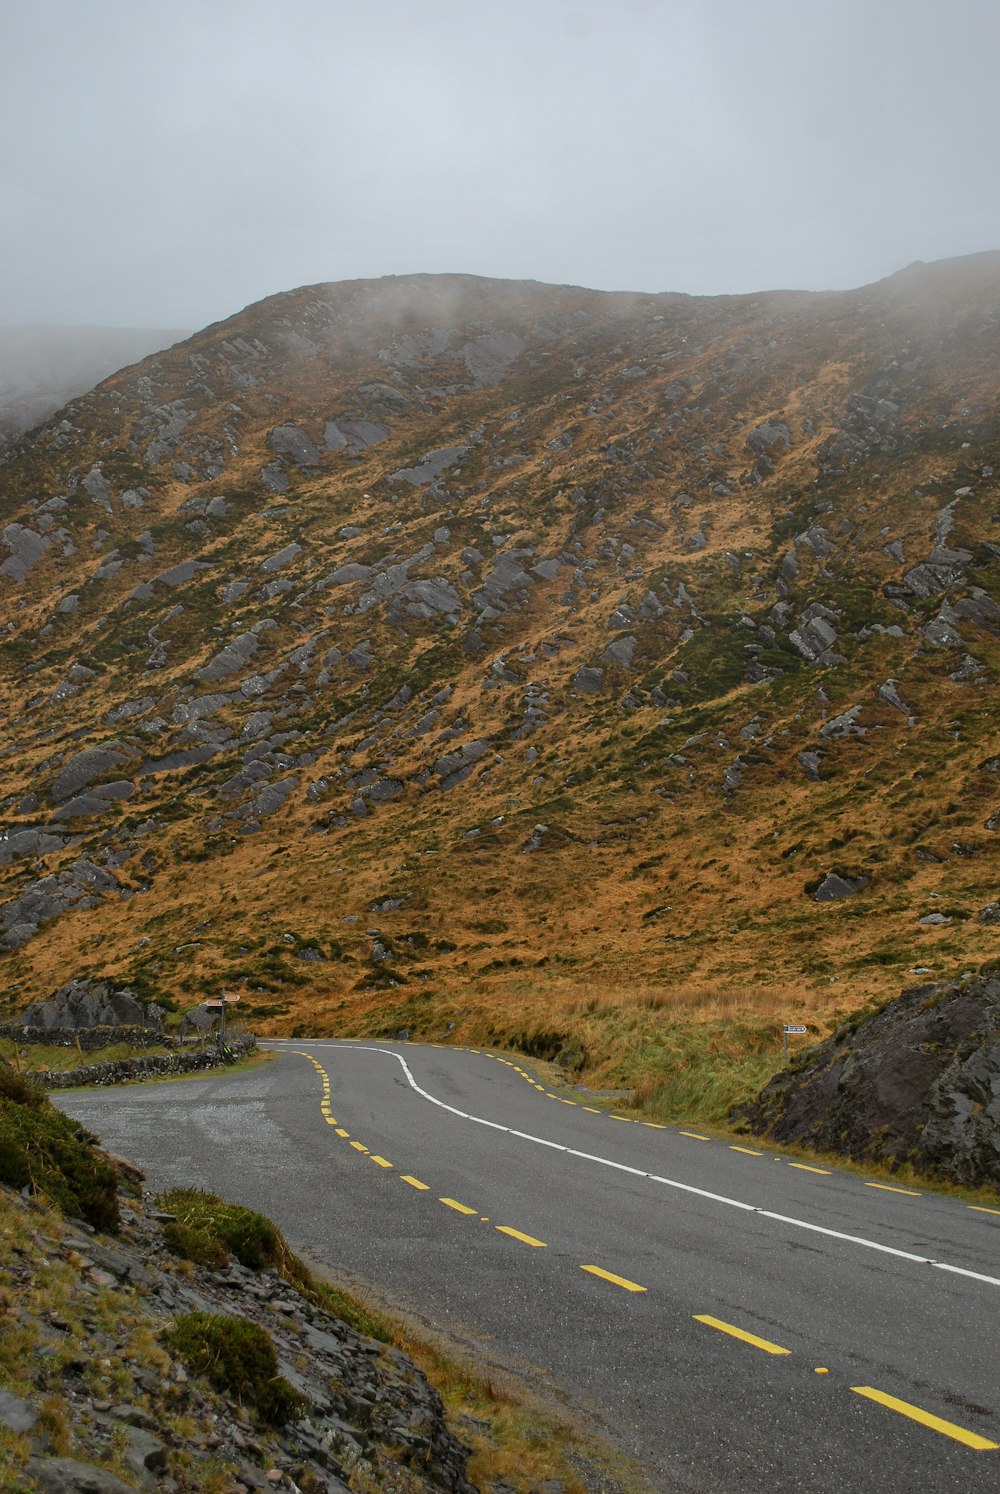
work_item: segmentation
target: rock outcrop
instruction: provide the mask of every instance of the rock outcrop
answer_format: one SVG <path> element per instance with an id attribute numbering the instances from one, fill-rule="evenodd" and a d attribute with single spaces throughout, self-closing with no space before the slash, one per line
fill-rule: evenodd
<path id="1" fill-rule="evenodd" d="M 157 1028 L 164 1012 L 154 1005 L 144 1009 L 130 988 L 114 989 L 108 981 L 79 980 L 67 983 L 51 997 L 26 1009 L 19 1018 L 23 1026 L 47 1030 L 102 1027 L 142 1027 L 146 1025 Z"/>
<path id="2" fill-rule="evenodd" d="M 964 1185 L 1000 1184 L 1000 967 L 992 966 L 948 983 L 910 988 L 871 1016 L 849 1023 L 774 1077 L 754 1102 L 736 1113 L 748 1129 L 780 1143 L 802 1143 L 860 1160 L 870 1159 L 911 1164 L 915 1169 Z"/>

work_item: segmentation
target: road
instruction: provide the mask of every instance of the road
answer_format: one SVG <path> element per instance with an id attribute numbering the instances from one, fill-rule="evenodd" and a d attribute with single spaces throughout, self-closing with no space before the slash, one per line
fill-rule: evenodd
<path id="1" fill-rule="evenodd" d="M 655 1490 L 743 1494 L 747 1491 L 992 1491 L 1000 1489 L 1000 1211 L 775 1154 L 752 1141 L 736 1145 L 691 1128 L 659 1127 L 622 1118 L 546 1089 L 525 1065 L 507 1057 L 430 1045 L 301 1041 L 276 1044 L 276 1060 L 255 1070 L 184 1082 L 57 1094 L 55 1102 L 145 1169 L 152 1187 L 183 1183 L 208 1188 L 270 1214 L 293 1244 L 366 1281 L 408 1308 L 525 1367 L 639 1457 Z"/>

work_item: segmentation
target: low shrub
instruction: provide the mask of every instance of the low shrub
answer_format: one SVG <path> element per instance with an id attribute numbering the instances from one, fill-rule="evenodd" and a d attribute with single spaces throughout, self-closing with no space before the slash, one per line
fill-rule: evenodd
<path id="1" fill-rule="evenodd" d="M 93 1151 L 93 1138 L 51 1105 L 45 1093 L 5 1066 L 0 1064 L 0 1181 L 17 1189 L 27 1188 L 48 1198 L 66 1214 L 79 1218 L 101 1231 L 117 1232 L 120 1223 L 116 1174 L 108 1162 Z"/>
<path id="2" fill-rule="evenodd" d="M 303 1416 L 309 1402 L 280 1374 L 273 1341 L 263 1328 L 247 1319 L 196 1312 L 179 1317 L 163 1337 L 167 1346 L 181 1357 L 190 1372 L 205 1379 L 217 1389 L 251 1405 L 261 1421 L 273 1427 L 280 1427 Z"/>

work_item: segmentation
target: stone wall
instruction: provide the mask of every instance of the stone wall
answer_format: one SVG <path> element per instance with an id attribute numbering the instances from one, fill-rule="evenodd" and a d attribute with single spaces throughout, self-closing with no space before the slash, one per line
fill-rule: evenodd
<path id="1" fill-rule="evenodd" d="M 86 1085 L 104 1086 L 164 1075 L 195 1072 L 221 1066 L 235 1058 L 245 1057 L 256 1050 L 256 1039 L 251 1035 L 245 1035 L 226 1043 L 227 1059 L 216 1046 L 204 1051 L 143 1056 L 84 1066 L 65 1072 L 42 1071 L 28 1076 L 35 1082 L 48 1089 L 73 1088 Z"/>

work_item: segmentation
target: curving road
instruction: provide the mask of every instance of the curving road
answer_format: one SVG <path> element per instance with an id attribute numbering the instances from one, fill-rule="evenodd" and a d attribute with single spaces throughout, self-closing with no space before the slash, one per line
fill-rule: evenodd
<path id="1" fill-rule="evenodd" d="M 405 1306 L 533 1369 L 537 1378 L 596 1416 L 615 1440 L 639 1456 L 655 1489 L 740 1494 L 750 1491 L 994 1491 L 1000 1487 L 1000 1212 L 711 1138 L 694 1130 L 632 1122 L 548 1091 L 516 1061 L 476 1051 L 415 1045 L 302 1041 L 275 1044 L 276 1061 L 255 1070 L 193 1081 L 57 1094 L 54 1101 L 144 1168 L 153 1187 L 194 1183 L 259 1208 L 276 1220 L 291 1242 L 389 1293 Z"/>

